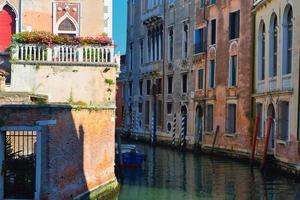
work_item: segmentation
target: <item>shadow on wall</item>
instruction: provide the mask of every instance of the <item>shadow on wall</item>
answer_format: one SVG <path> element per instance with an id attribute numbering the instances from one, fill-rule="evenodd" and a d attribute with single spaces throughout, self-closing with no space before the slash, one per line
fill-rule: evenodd
<path id="1" fill-rule="evenodd" d="M 41 150 L 42 164 L 41 169 L 42 175 L 41 180 L 41 199 L 71 199 L 89 190 L 85 174 L 84 165 L 84 153 L 85 135 L 84 124 L 77 124 L 74 120 L 71 108 L 66 106 L 56 108 L 44 106 L 45 107 L 37 106 L 23 106 L 9 107 L 1 106 L 0 113 L 1 118 L 5 126 L 36 126 L 36 121 L 49 120 L 56 120 L 56 125 L 42 127 L 42 146 Z"/>

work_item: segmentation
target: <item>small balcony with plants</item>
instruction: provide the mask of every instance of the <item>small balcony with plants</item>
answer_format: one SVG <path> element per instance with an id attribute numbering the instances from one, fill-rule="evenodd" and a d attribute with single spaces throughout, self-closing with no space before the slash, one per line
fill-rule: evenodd
<path id="1" fill-rule="evenodd" d="M 13 36 L 13 42 L 11 48 L 11 52 L 12 56 L 11 61 L 13 63 L 40 64 L 47 64 L 64 65 L 68 64 L 95 65 L 105 65 L 114 64 L 114 46 L 112 41 L 110 38 L 103 35 L 98 37 L 70 37 L 58 35 L 47 32 L 22 32 Z"/>

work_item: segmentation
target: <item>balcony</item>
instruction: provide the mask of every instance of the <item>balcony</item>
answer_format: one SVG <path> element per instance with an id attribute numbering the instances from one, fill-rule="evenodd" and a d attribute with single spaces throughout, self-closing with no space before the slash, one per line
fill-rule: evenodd
<path id="1" fill-rule="evenodd" d="M 286 75 L 283 75 L 282 80 L 282 90 L 292 90 L 293 88 L 292 79 L 292 75 L 290 74 Z"/>
<path id="2" fill-rule="evenodd" d="M 265 91 L 265 82 L 263 79 L 262 81 L 258 81 L 257 83 L 256 90 L 257 93 L 264 93 Z"/>
<path id="3" fill-rule="evenodd" d="M 149 10 L 148 10 L 142 14 L 141 19 L 145 25 L 158 21 L 162 20 L 164 15 L 163 5 L 159 5 L 155 7 Z"/>
<path id="4" fill-rule="evenodd" d="M 17 44 L 12 50 L 12 61 L 22 63 L 33 64 L 37 63 L 60 64 L 73 64 L 96 65 L 100 65 L 115 64 L 114 57 L 114 47 L 110 46 L 104 46 L 106 47 L 98 46 L 82 46 L 60 45 L 56 45 L 49 47 L 43 45 L 33 44 Z"/>
<path id="5" fill-rule="evenodd" d="M 163 66 L 163 62 L 160 60 L 161 61 L 156 61 L 144 64 L 140 69 L 141 73 L 144 74 L 148 74 L 154 72 L 159 72 L 161 71 Z"/>

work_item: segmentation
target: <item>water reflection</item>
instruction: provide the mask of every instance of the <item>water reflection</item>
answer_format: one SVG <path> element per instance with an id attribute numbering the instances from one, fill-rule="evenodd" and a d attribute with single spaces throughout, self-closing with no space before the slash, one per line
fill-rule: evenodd
<path id="1" fill-rule="evenodd" d="M 119 178 L 121 185 L 121 191 L 119 196 L 119 200 L 144 200 L 161 199 L 165 200 L 206 199 L 224 199 L 229 200 L 236 199 L 241 200 L 246 199 L 255 200 L 300 199 L 300 184 L 296 181 L 285 177 L 279 174 L 269 174 L 262 175 L 258 168 L 251 171 L 249 165 L 231 160 L 219 158 L 211 158 L 207 156 L 196 155 L 189 153 L 181 153 L 177 151 L 163 148 L 154 148 L 147 145 L 138 145 L 139 149 L 143 150 L 147 156 L 147 160 L 144 165 L 143 169 L 131 170 L 124 170 L 124 178 Z"/>

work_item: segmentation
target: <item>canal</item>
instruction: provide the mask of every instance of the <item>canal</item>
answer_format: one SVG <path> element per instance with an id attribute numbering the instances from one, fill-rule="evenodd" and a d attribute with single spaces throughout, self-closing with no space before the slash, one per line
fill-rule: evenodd
<path id="1" fill-rule="evenodd" d="M 137 144 L 138 148 L 147 155 L 147 159 L 142 169 L 137 169 L 125 170 L 122 177 L 119 173 L 118 179 L 121 186 L 121 190 L 118 200 L 187 200 L 202 199 L 206 200 L 213 199 L 218 199 L 257 200 L 272 200 L 276 199 L 281 200 L 300 199 L 300 182 L 285 176 L 279 173 L 268 173 L 263 175 L 258 168 L 251 169 L 248 164 L 229 159 L 219 158 L 193 154 L 188 152 L 184 153 L 170 149 L 158 147 L 154 148 L 144 144 Z"/>

